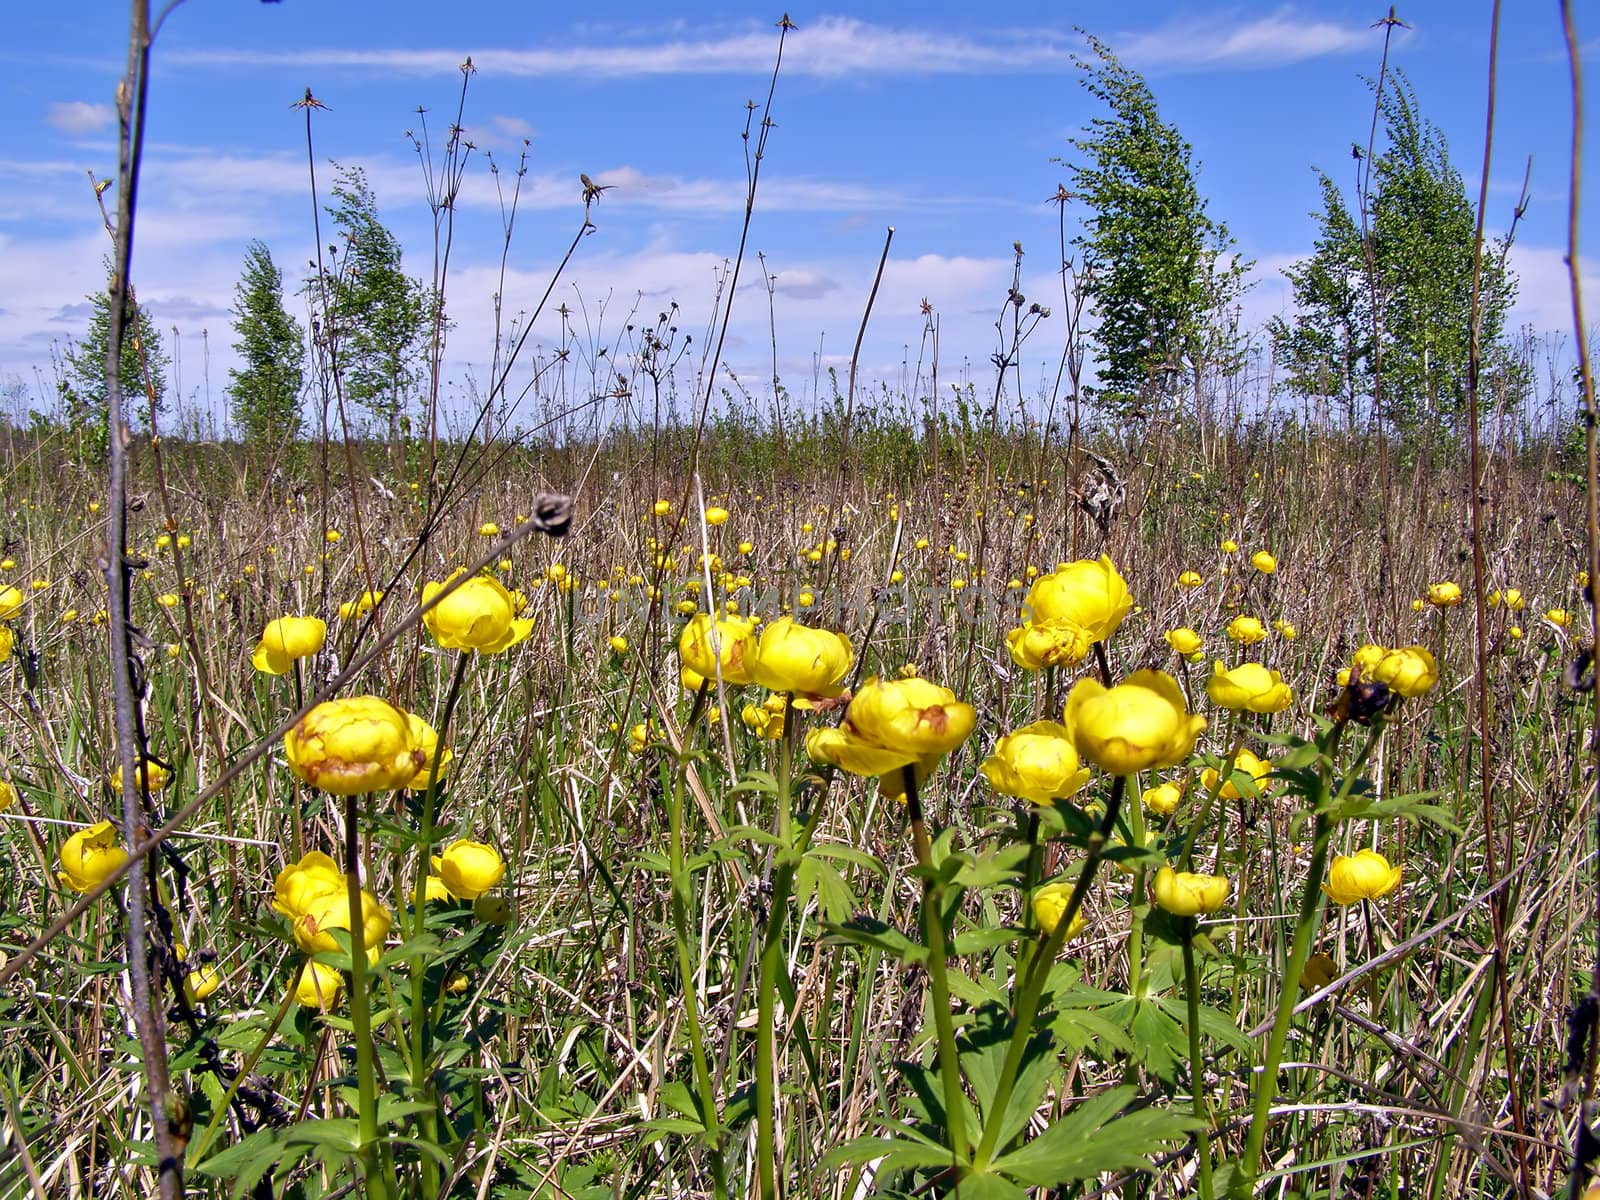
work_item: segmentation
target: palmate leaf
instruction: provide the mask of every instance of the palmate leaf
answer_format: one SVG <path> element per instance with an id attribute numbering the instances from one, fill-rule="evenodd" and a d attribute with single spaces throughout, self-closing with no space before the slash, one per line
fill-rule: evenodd
<path id="1" fill-rule="evenodd" d="M 927 948 L 886 923 L 867 916 L 861 916 L 844 923 L 823 922 L 824 928 L 828 929 L 830 942 L 849 942 L 870 950 L 876 949 L 906 965 L 920 965 L 927 961 L 928 953 Z"/>
<path id="2" fill-rule="evenodd" d="M 1147 1108 L 1130 1113 L 1122 1113 L 1136 1092 L 1132 1086 L 1115 1087 L 1092 1097 L 1027 1144 L 995 1161 L 992 1170 L 1027 1186 L 1050 1186 L 1073 1180 L 1091 1179 L 1108 1171 L 1153 1170 L 1150 1155 L 1183 1142 L 1190 1131 L 1200 1125 L 1195 1119 L 1164 1110 Z"/>
<path id="3" fill-rule="evenodd" d="M 900 1136 L 884 1137 L 870 1135 L 859 1137 L 830 1151 L 823 1159 L 824 1166 L 836 1167 L 848 1164 L 863 1164 L 880 1160 L 880 1170 L 885 1173 L 906 1169 L 926 1169 L 937 1170 L 950 1167 L 952 1161 L 949 1149 L 919 1136 L 912 1130 L 905 1130 Z"/>

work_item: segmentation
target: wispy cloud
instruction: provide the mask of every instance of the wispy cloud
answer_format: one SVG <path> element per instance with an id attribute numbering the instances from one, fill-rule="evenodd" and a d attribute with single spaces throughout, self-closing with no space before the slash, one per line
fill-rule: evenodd
<path id="1" fill-rule="evenodd" d="M 1379 35 L 1366 25 L 1346 24 L 1319 18 L 1286 6 L 1268 15 L 1244 20 L 1238 12 L 1221 11 L 1203 18 L 1183 18 L 1151 30 L 1126 32 L 1117 36 L 1112 48 L 1134 66 L 1170 68 L 1195 67 L 1264 67 L 1288 65 L 1315 58 L 1370 50 Z"/>
<path id="2" fill-rule="evenodd" d="M 972 34 L 919 26 L 889 26 L 847 17 L 825 16 L 803 24 L 785 44 L 784 73 L 833 79 L 865 71 L 875 75 L 973 75 L 1061 70 L 1082 44 L 1072 28 L 1041 27 Z M 1164 67 L 1271 66 L 1370 48 L 1373 36 L 1368 28 L 1315 18 L 1287 6 L 1265 17 L 1244 20 L 1235 10 L 1117 35 L 1116 47 L 1130 62 Z M 771 71 L 776 40 L 770 27 L 751 24 L 714 36 L 636 41 L 580 42 L 546 48 L 490 49 L 472 53 L 473 63 L 487 75 L 604 78 L 670 75 L 764 74 Z M 448 75 L 458 71 L 470 52 L 464 47 L 379 48 L 369 49 L 323 47 L 278 51 L 222 47 L 174 52 L 168 63 L 210 67 L 312 67 L 419 75 Z"/>
<path id="3" fill-rule="evenodd" d="M 44 123 L 62 133 L 72 136 L 80 136 L 97 132 L 110 126 L 116 119 L 115 108 L 110 104 L 101 104 L 79 101 L 58 101 L 50 104 L 44 118 Z"/>

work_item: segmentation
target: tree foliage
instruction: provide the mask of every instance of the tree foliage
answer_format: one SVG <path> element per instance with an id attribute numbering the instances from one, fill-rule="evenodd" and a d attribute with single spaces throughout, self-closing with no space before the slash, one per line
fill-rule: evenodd
<path id="1" fill-rule="evenodd" d="M 358 167 L 339 167 L 333 189 L 334 202 L 328 209 L 345 249 L 336 269 L 330 268 L 325 279 L 328 311 L 322 314 L 320 337 L 343 381 L 345 395 L 368 409 L 387 427 L 392 442 L 398 439 L 422 348 L 421 342 L 430 310 L 424 285 L 404 273 L 400 241 L 379 219 L 376 200 L 364 172 Z"/>
<path id="2" fill-rule="evenodd" d="M 1110 115 L 1093 118 L 1082 136 L 1070 140 L 1082 161 L 1069 163 L 1072 192 L 1087 205 L 1088 213 L 1074 244 L 1084 255 L 1086 290 L 1096 312 L 1100 397 L 1126 412 L 1141 412 L 1143 399 L 1171 396 L 1192 379 L 1197 387 L 1205 366 L 1232 352 L 1232 339 L 1222 314 L 1242 293 L 1245 264 L 1228 253 L 1234 243 L 1225 226 L 1211 219 L 1198 186 L 1191 148 L 1175 127 L 1162 121 L 1155 98 L 1140 74 L 1124 66 L 1103 42 L 1086 34 L 1094 60 L 1078 60 L 1083 88 L 1110 109 Z"/>
<path id="3" fill-rule="evenodd" d="M 69 428 L 103 435 L 107 422 L 105 361 L 110 339 L 111 315 L 110 262 L 106 262 L 108 286 L 86 295 L 90 318 L 82 337 L 68 345 L 64 356 L 66 369 L 61 385 L 61 396 Z M 132 328 L 125 334 L 119 372 L 120 385 L 128 410 L 148 425 L 153 414 L 164 410 L 169 360 L 159 333 L 146 309 L 137 307 Z"/>
<path id="4" fill-rule="evenodd" d="M 1366 238 L 1361 230 L 1359 194 L 1354 211 L 1328 174 L 1318 171 L 1322 204 L 1313 254 L 1284 272 L 1292 284 L 1297 312 L 1292 319 L 1275 318 L 1271 330 L 1286 389 L 1302 396 L 1335 398 L 1355 409 L 1381 385 L 1384 410 L 1400 432 L 1450 424 L 1466 410 L 1476 216 L 1459 172 L 1451 164 L 1443 135 L 1421 114 L 1415 93 L 1402 74 L 1379 98 L 1385 145 L 1368 166 Z M 1517 386 L 1518 367 L 1504 339 L 1506 318 L 1516 293 L 1516 279 L 1504 262 L 1508 244 L 1504 237 L 1484 247 L 1480 299 L 1485 399 L 1498 386 Z"/>
<path id="5" fill-rule="evenodd" d="M 282 275 L 265 243 L 252 239 L 247 248 L 241 277 L 236 285 L 233 327 L 237 336 L 234 346 L 243 367 L 231 370 L 229 388 L 234 424 L 247 441 L 272 444 L 291 443 L 299 437 L 302 424 L 299 404 L 304 375 L 305 347 L 302 326 L 283 308 Z"/>

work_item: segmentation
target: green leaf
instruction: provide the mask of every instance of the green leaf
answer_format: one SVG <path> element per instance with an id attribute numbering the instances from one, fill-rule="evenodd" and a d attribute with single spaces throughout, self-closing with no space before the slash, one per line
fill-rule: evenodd
<path id="1" fill-rule="evenodd" d="M 862 916 L 843 923 L 822 922 L 830 934 L 829 941 L 833 943 L 846 942 L 868 949 L 878 950 L 907 965 L 922 965 L 928 961 L 928 949 L 918 942 L 914 942 L 900 931 L 871 917 Z"/>
<path id="2" fill-rule="evenodd" d="M 824 1166 L 835 1167 L 847 1164 L 863 1164 L 881 1160 L 880 1169 L 885 1172 L 911 1168 L 935 1169 L 949 1167 L 953 1160 L 949 1149 L 921 1139 L 914 1140 L 910 1137 L 882 1137 L 869 1135 L 859 1137 L 828 1152 L 823 1159 Z"/>
<path id="3" fill-rule="evenodd" d="M 1089 1179 L 1111 1171 L 1153 1170 L 1149 1155 L 1181 1143 L 1199 1122 L 1168 1111 L 1149 1108 L 1119 1116 L 1136 1094 L 1132 1086 L 1119 1086 L 1093 1096 L 1070 1113 L 1052 1123 L 1039 1137 L 996 1161 L 992 1168 L 1028 1186 L 1052 1186 L 1068 1181 Z"/>
<path id="4" fill-rule="evenodd" d="M 1000 926 L 973 929 L 958 933 L 951 941 L 952 955 L 961 956 L 981 953 L 1031 936 L 1029 931 L 1017 926 Z"/>

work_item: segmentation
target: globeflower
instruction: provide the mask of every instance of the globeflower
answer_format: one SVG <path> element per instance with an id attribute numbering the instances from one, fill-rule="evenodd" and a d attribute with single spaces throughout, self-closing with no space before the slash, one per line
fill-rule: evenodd
<path id="1" fill-rule="evenodd" d="M 423 753 L 423 760 L 411 781 L 412 785 L 420 789 L 427 786 L 431 775 L 440 780 L 444 778 L 453 759 L 453 751 L 446 746 L 438 763 L 435 777 L 435 757 L 438 753 L 439 735 L 432 725 L 417 714 L 407 712 L 406 717 L 412 741 L 415 747 Z"/>
<path id="2" fill-rule="evenodd" d="M 23 601 L 23 595 L 17 586 L 8 585 L 0 589 L 0 621 L 9 621 L 13 619 L 19 614 Z"/>
<path id="3" fill-rule="evenodd" d="M 1155 815 L 1165 817 L 1172 815 L 1180 805 L 1183 795 L 1183 789 L 1179 784 L 1170 781 L 1145 789 L 1141 797 L 1142 803 Z"/>
<path id="4" fill-rule="evenodd" d="M 1171 648 L 1181 657 L 1191 660 L 1201 652 L 1203 645 L 1203 639 L 1196 631 L 1188 627 L 1180 627 L 1169 631 L 1165 635 L 1165 639 Z"/>
<path id="5" fill-rule="evenodd" d="M 957 700 L 952 690 L 915 676 L 888 681 L 870 678 L 855 695 L 847 710 L 846 721 L 855 734 L 879 745 L 909 753 L 918 758 L 943 755 L 960 746 L 971 733 L 977 720 L 973 706 Z"/>
<path id="6" fill-rule="evenodd" d="M 1164 866 L 1157 871 L 1152 884 L 1152 894 L 1158 906 L 1175 916 L 1190 917 L 1214 911 L 1225 902 L 1230 889 L 1229 880 L 1224 876 L 1178 871 L 1169 866 Z"/>
<path id="7" fill-rule="evenodd" d="M 1063 721 L 1081 757 L 1113 774 L 1128 775 L 1145 769 L 1177 765 L 1187 757 L 1206 722 L 1203 717 L 1189 714 L 1180 688 L 1168 673 L 1142 669 L 1114 688 L 1106 688 L 1097 680 L 1088 678 L 1078 681 L 1067 698 Z"/>
<path id="8" fill-rule="evenodd" d="M 480 651 L 485 654 L 498 653 L 526 639 L 532 632 L 532 621 L 516 618 L 518 607 L 510 591 L 490 575 L 478 575 L 467 579 L 425 612 L 422 619 L 438 644 L 444 648 Z M 463 572 L 457 571 L 442 583 L 428 582 L 423 586 L 422 603 L 426 606 Z"/>
<path id="9" fill-rule="evenodd" d="M 498 884 L 505 874 L 505 865 L 497 850 L 486 844 L 460 838 L 446 846 L 440 856 L 439 876 L 452 895 L 462 900 L 472 901 Z"/>
<path id="10" fill-rule="evenodd" d="M 1569 628 L 1572 624 L 1572 617 L 1569 611 L 1558 607 L 1547 610 L 1544 615 L 1545 619 L 1552 624 L 1560 628 Z"/>
<path id="11" fill-rule="evenodd" d="M 1103 641 L 1114 633 L 1132 606 L 1132 598 L 1123 579 L 1107 555 L 1097 560 L 1081 560 L 1067 564 L 1034 580 L 1024 606 L 1025 615 L 1033 624 L 1048 625 L 1059 622 L 1077 626 L 1086 631 L 1091 642 Z"/>
<path id="12" fill-rule="evenodd" d="M 342 976 L 339 971 L 325 964 L 310 959 L 302 963 L 293 986 L 293 995 L 296 1002 L 304 1007 L 317 1009 L 325 1012 L 336 1006 L 340 1000 L 344 984 Z"/>
<path id="13" fill-rule="evenodd" d="M 91 891 L 123 866 L 129 857 L 121 843 L 119 834 L 110 820 L 104 820 L 71 835 L 62 846 L 60 854 L 62 869 L 57 876 L 62 884 L 82 894 Z"/>
<path id="14" fill-rule="evenodd" d="M 713 506 L 706 509 L 704 515 L 707 524 L 714 527 L 719 527 L 728 521 L 730 515 L 727 509 L 719 506 Z"/>
<path id="15" fill-rule="evenodd" d="M 1260 713 L 1276 713 L 1288 708 L 1294 699 L 1292 689 L 1284 683 L 1278 670 L 1270 670 L 1260 663 L 1246 663 L 1227 671 L 1219 661 L 1214 663 L 1213 672 L 1207 684 L 1207 692 L 1213 703 L 1230 710 Z"/>
<path id="16" fill-rule="evenodd" d="M 754 621 L 737 617 L 713 620 L 710 614 L 698 613 L 683 627 L 678 646 L 681 665 L 704 679 L 716 679 L 719 661 L 722 681 L 729 686 L 741 686 L 751 682 L 749 663 L 756 639 Z"/>
<path id="17" fill-rule="evenodd" d="M 322 702 L 305 715 L 285 736 L 285 752 L 291 771 L 301 780 L 326 792 L 343 795 L 398 789 L 409 785 L 428 756 L 414 741 L 408 716 L 376 696 L 357 696 Z"/>
<path id="18" fill-rule="evenodd" d="M 1178 576 L 1177 585 L 1183 588 L 1196 588 L 1202 586 L 1204 581 L 1202 576 L 1198 572 L 1191 570 L 1185 570 Z"/>
<path id="19" fill-rule="evenodd" d="M 1261 759 L 1249 750 L 1241 747 L 1234 758 L 1233 773 L 1244 773 L 1253 780 L 1258 793 L 1266 791 L 1273 765 L 1270 761 Z M 1201 773 L 1201 784 L 1208 792 L 1217 790 L 1219 773 L 1216 769 L 1208 768 Z M 1222 798 L 1235 800 L 1243 798 L 1231 777 L 1222 784 L 1219 794 Z"/>
<path id="20" fill-rule="evenodd" d="M 293 922 L 309 910 L 313 902 L 325 895 L 344 891 L 347 886 L 345 875 L 332 858 L 322 852 L 312 851 L 306 853 L 298 863 L 292 863 L 278 872 L 274 880 L 274 896 L 270 906 Z"/>
<path id="21" fill-rule="evenodd" d="M 1451 607 L 1459 605 L 1463 599 L 1460 587 L 1454 582 L 1446 581 L 1432 584 L 1429 586 L 1426 598 L 1428 603 L 1436 607 Z"/>
<path id="22" fill-rule="evenodd" d="M 792 693 L 801 698 L 838 696 L 854 661 L 853 647 L 845 635 L 802 625 L 787 617 L 782 617 L 762 629 L 753 658 L 747 658 L 749 680 L 772 691 Z M 804 707 L 806 700 L 797 700 L 797 706 Z"/>
<path id="23" fill-rule="evenodd" d="M 784 693 L 772 693 L 760 705 L 746 704 L 741 713 L 741 722 L 763 739 L 777 740 L 782 734 L 787 703 Z"/>
<path id="24" fill-rule="evenodd" d="M 1398 887 L 1404 870 L 1398 865 L 1391 867 L 1385 856 L 1371 849 L 1363 849 L 1350 856 L 1336 855 L 1330 865 L 1328 881 L 1322 889 L 1336 904 L 1349 905 L 1364 900 L 1376 900 Z"/>
<path id="25" fill-rule="evenodd" d="M 1037 671 L 1054 666 L 1075 666 L 1085 658 L 1093 641 L 1089 631 L 1068 621 L 1039 622 L 1030 621 L 1007 632 L 1006 639 L 1009 652 L 1014 663 L 1025 670 Z"/>
<path id="26" fill-rule="evenodd" d="M 1034 890 L 1030 899 L 1030 905 L 1036 924 L 1048 935 L 1054 935 L 1065 912 L 1076 885 L 1075 880 L 1063 880 L 1043 885 Z M 1089 924 L 1080 907 L 1064 936 L 1065 941 L 1078 936 Z"/>
<path id="27" fill-rule="evenodd" d="M 0 811 L 4 811 L 12 807 L 17 801 L 17 794 L 13 785 L 5 779 L 0 779 Z"/>
<path id="28" fill-rule="evenodd" d="M 1239 546 L 1237 542 L 1230 538 L 1223 540 L 1220 544 L 1219 548 L 1223 554 L 1233 554 L 1238 552 Z"/>
<path id="29" fill-rule="evenodd" d="M 1226 632 L 1229 639 L 1240 645 L 1247 646 L 1258 643 L 1266 638 L 1266 630 L 1261 621 L 1253 616 L 1239 614 L 1228 624 Z"/>
<path id="30" fill-rule="evenodd" d="M 171 781 L 172 772 L 162 764 L 147 758 L 136 765 L 134 775 L 136 788 L 141 791 L 155 792 L 161 790 Z M 112 790 L 121 795 L 123 779 L 122 768 L 120 760 L 108 776 Z"/>
<path id="31" fill-rule="evenodd" d="M 315 894 L 292 923 L 293 933 L 297 943 L 308 954 L 336 952 L 340 947 L 332 932 L 341 930 L 351 934 L 352 945 L 369 951 L 380 947 L 392 923 L 392 913 L 366 889 L 359 890 L 360 930 L 353 930 L 347 884 L 342 883 L 337 890 Z"/>
<path id="32" fill-rule="evenodd" d="M 1260 574 L 1269 575 L 1275 573 L 1277 566 L 1277 559 L 1265 549 L 1255 552 L 1251 560 L 1252 565 Z"/>
<path id="33" fill-rule="evenodd" d="M 1064 726 L 1052 721 L 1038 721 L 1000 738 L 991 754 L 979 768 L 996 792 L 1042 805 L 1052 805 L 1056 799 L 1071 797 L 1089 780 L 1090 772 L 1081 765 L 1077 750 Z"/>
<path id="34" fill-rule="evenodd" d="M 1386 685 L 1390 691 L 1408 698 L 1417 698 L 1432 690 L 1438 681 L 1438 667 L 1433 655 L 1426 647 L 1418 645 L 1389 651 L 1373 666 L 1367 678 Z"/>
<path id="35" fill-rule="evenodd" d="M 317 617 L 285 616 L 269 622 L 251 656 L 251 662 L 255 669 L 269 675 L 282 675 L 290 671 L 293 661 L 316 654 L 322 649 L 326 638 L 326 624 Z"/>

